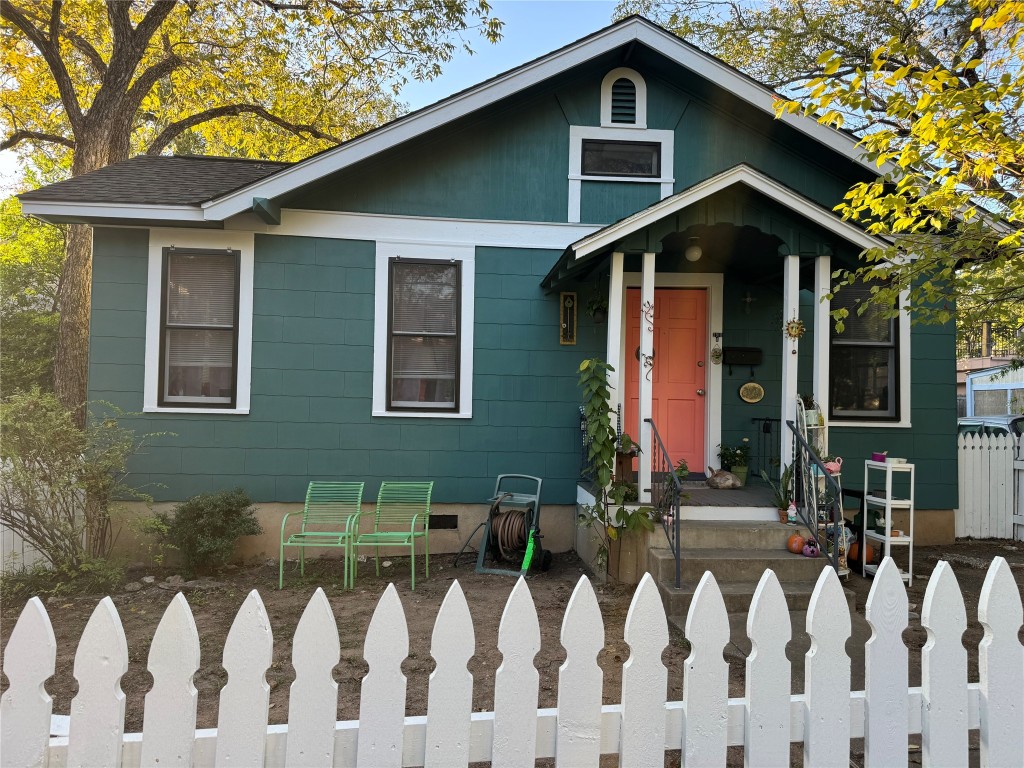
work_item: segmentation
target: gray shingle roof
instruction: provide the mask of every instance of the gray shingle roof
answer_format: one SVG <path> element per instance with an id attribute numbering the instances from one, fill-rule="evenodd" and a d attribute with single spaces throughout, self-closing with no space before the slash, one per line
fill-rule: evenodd
<path id="1" fill-rule="evenodd" d="M 21 200 L 32 201 L 149 204 L 160 205 L 197 205 L 262 179 L 289 166 L 289 163 L 217 157 L 187 156 L 153 156 L 141 155 L 128 160 L 113 164 L 93 172 L 21 194 Z"/>

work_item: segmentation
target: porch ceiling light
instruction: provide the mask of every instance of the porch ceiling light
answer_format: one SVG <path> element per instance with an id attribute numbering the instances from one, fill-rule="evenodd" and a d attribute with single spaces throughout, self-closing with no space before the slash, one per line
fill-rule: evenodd
<path id="1" fill-rule="evenodd" d="M 689 239 L 690 244 L 685 248 L 684 255 L 687 261 L 692 262 L 696 262 L 700 260 L 703 254 L 702 247 L 697 243 L 698 238 L 694 237 Z"/>

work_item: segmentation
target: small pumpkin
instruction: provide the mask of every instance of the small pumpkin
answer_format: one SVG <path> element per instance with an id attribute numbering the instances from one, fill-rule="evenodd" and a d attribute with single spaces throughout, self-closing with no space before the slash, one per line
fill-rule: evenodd
<path id="1" fill-rule="evenodd" d="M 857 562 L 859 559 L 859 542 L 853 542 L 850 546 L 848 555 L 848 559 L 853 562 Z M 866 554 L 866 563 L 872 563 L 875 558 L 875 554 L 870 544 L 867 544 L 865 552 Z"/>
<path id="2" fill-rule="evenodd" d="M 802 553 L 805 557 L 814 558 L 819 556 L 820 552 L 818 543 L 813 538 L 807 540 L 802 549 Z"/>
<path id="3" fill-rule="evenodd" d="M 806 539 L 798 533 L 792 533 L 787 540 L 787 548 L 789 552 L 796 554 L 801 554 L 806 543 Z"/>

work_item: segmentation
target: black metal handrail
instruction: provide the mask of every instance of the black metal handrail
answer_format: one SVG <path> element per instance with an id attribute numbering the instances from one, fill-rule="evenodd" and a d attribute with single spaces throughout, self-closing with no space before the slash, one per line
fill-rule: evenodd
<path id="1" fill-rule="evenodd" d="M 796 443 L 794 476 L 797 480 L 795 491 L 797 515 L 828 558 L 833 568 L 839 572 L 839 552 L 843 517 L 841 506 L 841 489 L 814 449 L 805 439 L 793 421 L 786 421 L 787 426 L 793 434 Z M 830 524 L 832 528 L 833 545 L 829 554 L 828 535 Z M 819 477 L 824 479 L 824 488 L 819 494 Z M 824 532 L 818 529 L 823 517 L 825 526 Z"/>
<path id="2" fill-rule="evenodd" d="M 661 522 L 673 553 L 675 565 L 675 588 L 681 588 L 681 569 L 680 504 L 682 496 L 682 484 L 675 471 L 675 466 L 671 460 L 658 431 L 652 419 L 646 418 L 644 422 L 650 424 L 653 436 L 651 462 L 651 488 L 647 489 L 651 494 L 652 505 Z M 671 513 L 671 525 L 668 519 Z"/>

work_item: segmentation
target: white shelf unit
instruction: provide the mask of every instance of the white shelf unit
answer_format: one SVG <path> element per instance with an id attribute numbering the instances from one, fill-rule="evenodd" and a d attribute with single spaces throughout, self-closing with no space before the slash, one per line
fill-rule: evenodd
<path id="1" fill-rule="evenodd" d="M 901 575 L 910 587 L 912 581 L 913 559 L 915 470 L 914 464 L 886 461 L 882 462 L 866 460 L 864 475 L 864 513 L 862 517 L 861 541 L 875 542 L 883 546 L 883 556 L 891 556 L 892 546 L 906 546 L 908 551 L 907 571 L 901 570 Z M 892 514 L 894 510 L 907 510 L 909 518 L 907 531 L 898 536 L 892 535 Z M 881 534 L 867 528 L 868 509 L 875 508 L 883 512 L 885 520 L 885 533 Z M 909 474 L 909 492 L 907 497 L 893 497 L 893 475 L 902 473 Z M 873 489 L 871 483 L 873 476 L 876 483 L 881 480 L 876 473 L 882 473 L 884 477 L 884 496 L 877 495 L 877 488 Z M 879 566 L 864 564 L 865 575 L 874 574 Z"/>

